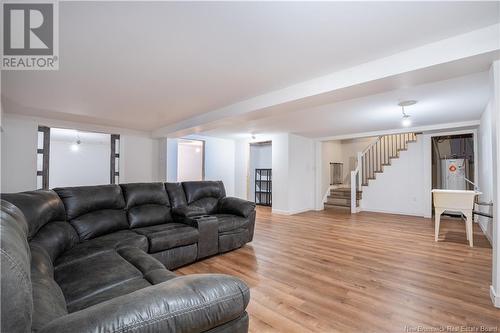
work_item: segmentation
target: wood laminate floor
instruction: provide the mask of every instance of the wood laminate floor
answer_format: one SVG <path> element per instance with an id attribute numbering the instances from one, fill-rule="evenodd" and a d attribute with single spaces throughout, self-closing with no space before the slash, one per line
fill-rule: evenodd
<path id="1" fill-rule="evenodd" d="M 423 218 L 364 212 L 352 216 L 343 210 L 330 209 L 317 212 L 313 211 L 291 216 L 272 214 L 270 209 L 258 207 L 254 240 L 240 249 L 187 266 L 178 270 L 180 274 L 203 273 L 224 273 L 241 277 L 251 288 L 251 299 L 247 310 L 250 316 L 250 332 L 414 332 L 418 329 L 447 328 L 452 332 L 476 332 L 483 327 L 500 331 L 500 310 L 493 307 L 489 296 L 492 248 L 476 224 L 474 228 L 474 249 L 467 246 L 464 224 L 453 220 L 442 219 L 440 242 L 434 243 L 432 220 Z"/>

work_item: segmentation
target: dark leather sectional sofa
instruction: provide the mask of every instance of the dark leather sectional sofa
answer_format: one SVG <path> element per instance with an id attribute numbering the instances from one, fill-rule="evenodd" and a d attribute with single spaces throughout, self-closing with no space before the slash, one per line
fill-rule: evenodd
<path id="1" fill-rule="evenodd" d="M 227 197 L 222 182 L 146 183 L 62 188 L 2 195 L 1 208 L 1 332 L 8 332 L 218 332 L 248 332 L 248 317 L 245 310 L 249 300 L 249 290 L 246 284 L 237 278 L 218 274 L 203 274 L 177 276 L 170 270 L 206 257 L 238 248 L 252 240 L 255 220 L 255 204 L 240 199 Z"/>

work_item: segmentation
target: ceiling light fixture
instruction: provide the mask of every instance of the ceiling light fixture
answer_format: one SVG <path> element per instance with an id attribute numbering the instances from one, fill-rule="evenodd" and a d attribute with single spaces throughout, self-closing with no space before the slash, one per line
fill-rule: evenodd
<path id="1" fill-rule="evenodd" d="M 414 105 L 418 102 L 414 100 L 406 100 L 408 101 L 403 101 L 397 104 L 400 106 L 402 111 L 402 119 L 401 123 L 403 127 L 407 127 L 411 126 L 412 123 L 410 115 L 405 112 L 405 107 L 409 106 Z"/>
<path id="2" fill-rule="evenodd" d="M 76 142 L 70 146 L 71 151 L 75 152 L 79 151 L 80 146 L 81 142 L 78 132 L 77 135 Z"/>

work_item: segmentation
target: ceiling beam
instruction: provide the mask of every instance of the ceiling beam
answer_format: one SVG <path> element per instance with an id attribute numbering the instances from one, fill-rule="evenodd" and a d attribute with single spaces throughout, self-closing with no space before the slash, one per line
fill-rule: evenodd
<path id="1" fill-rule="evenodd" d="M 382 79 L 397 75 L 488 53 L 500 51 L 500 42 L 499 38 L 500 24 L 496 24 L 474 31 L 459 35 L 362 64 L 284 88 L 254 97 L 168 126 L 160 128 L 152 132 L 153 137 L 159 137 L 172 136 L 179 132 L 183 135 L 199 132 L 208 124 L 216 122 L 230 122 L 232 118 L 237 118 L 243 116 L 248 116 L 260 110 L 267 109 L 277 106 L 295 102 L 373 81 Z"/>
<path id="2" fill-rule="evenodd" d="M 460 122 L 450 123 L 446 123 L 415 127 L 401 128 L 386 130 L 367 132 L 357 133 L 317 138 L 313 140 L 320 141 L 331 141 L 353 139 L 371 137 L 394 134 L 408 133 L 429 132 L 441 130 L 452 129 L 477 128 L 480 124 L 480 120 L 473 120 L 471 121 Z"/>

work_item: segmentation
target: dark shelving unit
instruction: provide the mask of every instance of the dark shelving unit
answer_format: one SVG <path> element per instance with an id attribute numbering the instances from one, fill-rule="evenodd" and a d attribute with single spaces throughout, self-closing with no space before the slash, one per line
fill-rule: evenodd
<path id="1" fill-rule="evenodd" d="M 272 169 L 255 169 L 255 203 L 258 205 L 268 206 L 272 206 Z"/>

